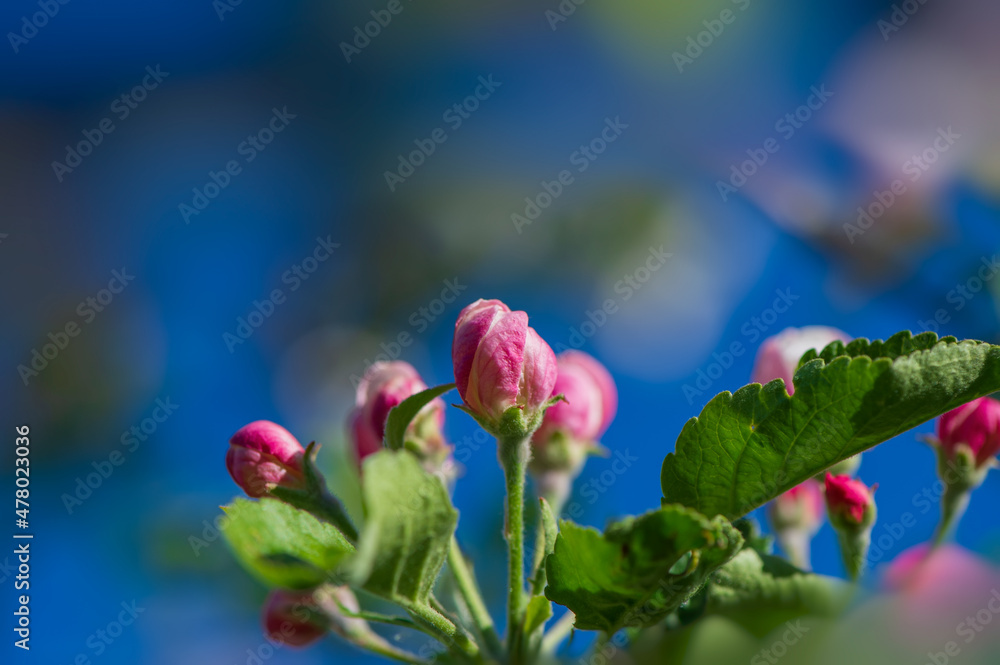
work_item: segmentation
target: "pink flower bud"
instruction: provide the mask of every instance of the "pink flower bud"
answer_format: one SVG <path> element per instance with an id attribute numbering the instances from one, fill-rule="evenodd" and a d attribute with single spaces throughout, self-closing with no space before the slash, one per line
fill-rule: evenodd
<path id="1" fill-rule="evenodd" d="M 295 647 L 305 647 L 317 641 L 327 633 L 327 627 L 321 611 L 314 600 L 311 592 L 299 592 L 277 589 L 270 592 L 262 612 L 262 617 L 265 633 L 270 640 Z"/>
<path id="2" fill-rule="evenodd" d="M 551 397 L 558 372 L 554 352 L 528 324 L 527 314 L 521 311 L 513 312 L 499 300 L 478 300 L 461 311 L 456 324 L 453 346 L 453 363 L 458 390 L 467 407 L 487 422 L 498 423 L 506 409 L 517 406 L 530 414 L 542 407 Z"/>
<path id="3" fill-rule="evenodd" d="M 963 444 L 967 445 L 975 456 L 976 466 L 980 468 L 1000 451 L 1000 401 L 987 397 L 983 397 L 967 403 L 942 415 L 939 419 L 937 425 L 938 438 L 941 445 L 950 457 L 954 457 L 956 446 Z"/>
<path id="4" fill-rule="evenodd" d="M 614 418 L 617 407 L 617 389 L 611 376 L 602 364 L 588 354 L 570 349 L 557 356 L 558 375 L 552 394 L 562 394 L 565 399 L 556 403 L 547 409 L 541 426 L 532 440 L 536 447 L 546 444 L 555 432 L 560 431 L 573 441 L 587 443 L 598 441 Z"/>
<path id="5" fill-rule="evenodd" d="M 236 483 L 251 497 L 257 498 L 266 495 L 275 485 L 297 490 L 304 488 L 304 449 L 295 437 L 284 428 L 270 421 L 260 420 L 244 426 L 232 436 L 226 459 L 227 468 Z"/>
<path id="6" fill-rule="evenodd" d="M 390 410 L 412 395 L 428 388 L 414 367 L 404 361 L 376 362 L 367 371 L 357 390 L 356 405 L 350 416 L 351 433 L 357 458 L 359 462 L 367 456 L 382 449 L 386 423 Z M 428 453 L 445 451 L 446 445 L 440 433 L 444 418 L 444 404 L 440 399 L 436 399 L 422 409 L 410 426 L 411 430 L 421 429 L 420 443 L 426 445 Z"/>
<path id="7" fill-rule="evenodd" d="M 813 479 L 809 479 L 790 489 L 775 499 L 771 507 L 770 514 L 771 521 L 776 531 L 788 529 L 801 529 L 810 534 L 814 534 L 822 522 L 824 515 L 824 500 L 822 491 L 818 482 Z"/>
<path id="8" fill-rule="evenodd" d="M 778 334 L 767 339 L 758 350 L 752 375 L 752 382 L 764 384 L 779 378 L 783 379 L 789 395 L 794 394 L 793 378 L 798 362 L 806 351 L 813 349 L 820 351 L 831 342 L 838 340 L 846 342 L 851 338 L 841 331 L 833 328 L 821 326 L 808 326 L 801 328 L 787 328 Z"/>
<path id="9" fill-rule="evenodd" d="M 874 507 L 873 495 L 874 487 L 870 490 L 863 482 L 845 475 L 835 476 L 828 473 L 825 478 L 825 495 L 827 507 L 832 519 L 839 519 L 856 526 L 863 525 L 873 513 Z"/>

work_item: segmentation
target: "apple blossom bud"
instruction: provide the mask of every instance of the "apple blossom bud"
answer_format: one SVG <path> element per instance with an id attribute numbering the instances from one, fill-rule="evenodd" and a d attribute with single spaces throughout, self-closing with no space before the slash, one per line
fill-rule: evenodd
<path id="1" fill-rule="evenodd" d="M 611 376 L 601 363 L 586 353 L 570 350 L 557 356 L 558 375 L 553 392 L 564 397 L 546 410 L 541 425 L 532 438 L 533 453 L 529 468 L 539 484 L 539 491 L 554 506 L 560 507 L 569 491 L 570 480 L 576 477 L 589 455 L 601 449 L 597 441 L 613 420 L 617 407 L 617 389 Z"/>
<path id="2" fill-rule="evenodd" d="M 758 350 L 752 375 L 752 382 L 763 384 L 779 378 L 783 379 L 789 395 L 794 394 L 793 377 L 799 361 L 808 350 L 813 349 L 820 351 L 831 342 L 838 340 L 846 343 L 851 338 L 843 332 L 834 328 L 822 326 L 807 326 L 802 328 L 787 328 L 778 334 L 767 339 Z"/>
<path id="3" fill-rule="evenodd" d="M 889 637 L 917 643 L 926 642 L 928 635 L 945 635 L 946 627 L 954 626 L 959 617 L 971 617 L 982 607 L 980 598 L 989 590 L 989 604 L 997 608 L 996 598 L 1000 598 L 1000 570 L 989 561 L 957 545 L 945 544 L 935 548 L 925 542 L 902 552 L 886 567 L 881 581 L 884 588 L 895 593 L 883 595 L 880 612 L 894 629 L 895 634 Z M 924 662 L 944 663 L 946 657 L 942 654 L 939 660 L 930 659 Z"/>
<path id="4" fill-rule="evenodd" d="M 1000 452 L 1000 401 L 987 397 L 983 397 L 967 403 L 942 415 L 937 422 L 937 433 L 940 444 L 950 458 L 954 459 L 960 445 L 968 446 L 974 456 L 976 467 L 981 467 Z"/>
<path id="5" fill-rule="evenodd" d="M 773 526 L 777 531 L 788 529 L 801 529 L 813 535 L 818 530 L 823 520 L 825 510 L 823 493 L 818 482 L 813 479 L 809 479 L 785 492 L 773 501 L 770 508 L 770 519 Z"/>
<path id="6" fill-rule="evenodd" d="M 328 622 L 313 598 L 312 592 L 301 592 L 277 589 L 270 592 L 262 612 L 262 617 L 265 633 L 271 641 L 295 647 L 305 647 L 317 641 L 327 633 Z"/>
<path id="7" fill-rule="evenodd" d="M 617 389 L 611 376 L 601 363 L 584 352 L 569 350 L 556 357 L 558 372 L 553 393 L 562 395 L 564 399 L 554 404 L 546 410 L 542 424 L 532 440 L 536 446 L 543 446 L 555 431 L 561 431 L 573 440 L 581 442 L 593 442 L 598 440 L 613 420 L 617 407 Z"/>
<path id="8" fill-rule="evenodd" d="M 367 456 L 382 449 L 386 423 L 390 410 L 411 396 L 428 388 L 417 372 L 410 364 L 402 361 L 374 363 L 367 371 L 357 390 L 356 405 L 350 416 L 350 430 L 356 456 L 359 463 Z M 451 447 L 445 441 L 441 431 L 444 419 L 444 403 L 439 399 L 435 399 L 423 408 L 411 422 L 407 431 L 407 441 L 414 445 L 414 451 L 423 460 L 435 468 L 440 467 L 450 455 Z"/>
<path id="9" fill-rule="evenodd" d="M 329 629 L 341 637 L 350 641 L 356 642 L 363 638 L 381 639 L 371 629 L 367 620 L 350 615 L 359 613 L 360 608 L 356 595 L 348 586 L 323 585 L 316 590 L 314 597 L 318 605 L 322 608 L 329 622 Z"/>
<path id="10" fill-rule="evenodd" d="M 845 475 L 835 476 L 828 473 L 825 479 L 825 493 L 826 501 L 831 520 L 841 521 L 851 525 L 860 526 L 874 518 L 874 506 L 873 493 L 874 489 L 870 490 L 863 482 Z"/>
<path id="11" fill-rule="evenodd" d="M 804 570 L 810 570 L 810 542 L 822 523 L 825 510 L 822 489 L 816 480 L 810 478 L 779 496 L 770 504 L 769 517 L 777 539 L 782 548 L 793 564 Z"/>
<path id="12" fill-rule="evenodd" d="M 940 501 L 942 514 L 934 539 L 935 544 L 940 544 L 953 532 L 966 510 L 971 498 L 971 493 L 982 484 L 990 469 L 997 466 L 994 458 L 1000 450 L 1000 402 L 987 396 L 971 401 L 942 415 L 938 420 L 936 444 L 938 474 L 945 488 Z"/>
<path id="13" fill-rule="evenodd" d="M 295 437 L 284 428 L 270 421 L 260 420 L 244 426 L 232 436 L 226 458 L 227 467 L 235 482 L 251 497 L 257 498 L 265 495 L 273 488 L 279 486 L 291 489 L 303 489 L 305 485 L 304 470 L 304 449 Z"/>
<path id="14" fill-rule="evenodd" d="M 500 301 L 480 299 L 463 309 L 456 323 L 452 352 L 457 388 L 467 408 L 486 424 L 496 430 L 505 412 L 512 407 L 521 408 L 529 422 L 538 416 L 551 397 L 557 374 L 556 360 L 553 351 L 529 325 L 526 312 L 511 310 Z"/>
<path id="15" fill-rule="evenodd" d="M 830 523 L 836 530 L 843 560 L 849 577 L 853 580 L 857 580 L 866 565 L 872 530 L 876 517 L 876 510 L 873 494 L 876 487 L 870 489 L 862 482 L 845 475 L 835 476 L 828 473 L 825 479 L 825 496 Z"/>

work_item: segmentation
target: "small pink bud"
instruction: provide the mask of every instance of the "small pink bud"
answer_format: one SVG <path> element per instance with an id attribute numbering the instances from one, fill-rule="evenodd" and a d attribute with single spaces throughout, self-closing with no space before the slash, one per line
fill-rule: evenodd
<path id="1" fill-rule="evenodd" d="M 975 457 L 977 467 L 981 467 L 1000 452 L 1000 401 L 987 397 L 983 397 L 967 403 L 942 415 L 937 422 L 938 439 L 949 457 L 953 458 L 958 444 L 965 444 L 971 449 Z"/>
<path id="2" fill-rule="evenodd" d="M 845 475 L 835 476 L 828 473 L 825 478 L 825 495 L 827 507 L 832 519 L 838 518 L 857 526 L 862 525 L 873 512 L 874 507 L 873 494 L 875 488 L 869 489 L 863 482 Z"/>
<path id="3" fill-rule="evenodd" d="M 557 402 L 547 409 L 541 426 L 532 439 L 536 447 L 545 445 L 556 431 L 560 431 L 573 441 L 587 443 L 596 442 L 608 428 L 616 413 L 618 396 L 614 380 L 604 366 L 590 355 L 579 351 L 569 350 L 557 356 L 558 375 L 552 393 L 564 395 L 564 400 Z"/>
<path id="4" fill-rule="evenodd" d="M 244 426 L 232 436 L 226 458 L 227 467 L 235 482 L 251 497 L 257 498 L 266 495 L 275 485 L 293 489 L 301 489 L 305 486 L 303 466 L 304 449 L 295 437 L 284 428 L 270 421 L 260 420 Z"/>
<path id="5" fill-rule="evenodd" d="M 498 423 L 506 410 L 516 406 L 529 413 L 537 412 L 551 397 L 557 374 L 556 358 L 552 350 L 528 324 L 527 313 L 519 311 L 513 312 L 499 300 L 478 300 L 462 310 L 456 323 L 452 352 L 455 376 L 459 393 L 468 408 L 488 422 Z"/>
<path id="6" fill-rule="evenodd" d="M 851 338 L 845 333 L 834 328 L 819 326 L 808 326 L 801 328 L 787 328 L 778 334 L 767 339 L 758 350 L 752 375 L 752 382 L 764 384 L 779 378 L 783 379 L 789 396 L 795 392 L 792 379 L 799 361 L 804 353 L 811 349 L 821 350 L 830 343 L 837 340 L 847 343 Z"/>
<path id="7" fill-rule="evenodd" d="M 305 647 L 317 641 L 327 633 L 327 627 L 320 609 L 314 600 L 311 592 L 299 592 L 277 589 L 270 592 L 262 612 L 262 619 L 266 636 L 272 641 L 295 647 Z"/>
<path id="8" fill-rule="evenodd" d="M 428 389 L 414 367 L 404 361 L 376 362 L 367 371 L 357 390 L 355 407 L 350 416 L 351 434 L 358 463 L 369 455 L 382 449 L 386 423 L 390 410 L 412 395 Z M 427 453 L 445 451 L 446 445 L 440 433 L 444 418 L 444 403 L 438 398 L 426 406 L 410 425 L 411 430 L 420 429 L 420 443 L 428 448 Z"/>
<path id="9" fill-rule="evenodd" d="M 824 515 L 824 500 L 822 490 L 818 482 L 813 479 L 809 479 L 790 489 L 775 499 L 772 505 L 770 515 L 773 526 L 778 531 L 786 529 L 801 529 L 810 534 L 814 534 L 822 522 Z"/>

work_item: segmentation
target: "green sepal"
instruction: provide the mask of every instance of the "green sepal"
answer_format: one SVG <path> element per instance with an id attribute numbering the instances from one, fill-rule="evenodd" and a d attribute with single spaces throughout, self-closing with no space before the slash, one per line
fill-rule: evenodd
<path id="1" fill-rule="evenodd" d="M 550 504 L 545 498 L 539 498 L 540 507 L 539 516 L 542 530 L 543 548 L 532 585 L 535 593 L 540 593 L 544 590 L 546 583 L 546 575 L 545 560 L 554 550 L 558 532 L 557 521 Z"/>
<path id="2" fill-rule="evenodd" d="M 305 449 L 303 466 L 305 481 L 305 489 L 291 489 L 279 485 L 268 490 L 270 495 L 295 507 L 309 512 L 319 519 L 329 522 L 335 526 L 353 542 L 357 541 L 357 530 L 340 501 L 328 491 L 325 481 L 316 464 L 316 458 L 320 446 L 312 441 Z"/>
<path id="3" fill-rule="evenodd" d="M 410 424 L 422 409 L 438 397 L 455 388 L 455 383 L 449 383 L 430 388 L 410 396 L 389 411 L 384 432 L 384 446 L 391 450 L 398 450 L 403 448 L 405 443 L 407 430 Z"/>
<path id="4" fill-rule="evenodd" d="M 535 632 L 543 628 L 545 624 L 553 615 L 551 603 L 548 599 L 543 596 L 533 596 L 529 601 L 526 609 L 524 621 L 523 634 L 527 637 L 529 644 L 528 648 L 530 652 L 534 647 L 537 640 L 541 635 Z"/>

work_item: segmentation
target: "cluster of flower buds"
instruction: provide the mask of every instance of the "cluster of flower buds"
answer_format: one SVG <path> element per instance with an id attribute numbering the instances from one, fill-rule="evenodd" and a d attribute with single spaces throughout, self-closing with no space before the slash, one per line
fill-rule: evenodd
<path id="1" fill-rule="evenodd" d="M 821 488 L 822 476 L 801 483 L 773 501 L 770 508 L 769 517 L 779 544 L 794 564 L 805 570 L 810 569 L 810 542 L 822 524 L 824 508 L 823 492 Z M 834 328 L 822 326 L 810 326 L 801 328 L 788 328 L 764 341 L 756 356 L 752 376 L 754 382 L 763 384 L 781 378 L 790 396 L 795 392 L 793 377 L 802 356 L 811 349 L 821 350 L 834 341 L 848 342 L 850 338 L 846 333 Z M 860 464 L 860 454 L 837 464 L 830 471 L 835 475 L 853 475 Z"/>
<path id="2" fill-rule="evenodd" d="M 461 311 L 455 328 L 453 359 L 456 383 L 465 410 L 499 439 L 502 463 L 510 478 L 519 474 L 521 490 L 528 458 L 534 453 L 540 491 L 545 489 L 545 481 L 558 477 L 563 499 L 588 454 L 601 449 L 598 442 L 617 410 L 617 390 L 609 373 L 599 362 L 584 353 L 573 351 L 557 356 L 528 323 L 527 313 L 512 310 L 498 300 L 478 300 Z M 336 524 L 351 541 L 357 542 L 357 534 L 338 502 L 328 494 L 314 463 L 315 443 L 305 449 L 291 433 L 275 423 L 259 420 L 240 429 L 231 439 L 226 464 L 234 480 L 253 498 L 273 496 Z M 307 646 L 331 631 L 374 652 L 408 661 L 413 660 L 375 634 L 359 614 L 357 600 L 347 587 L 322 586 L 308 591 L 273 590 L 262 611 L 265 631 L 272 640 L 295 646 Z M 428 388 L 417 371 L 406 362 L 380 362 L 369 367 L 357 390 L 355 406 L 349 417 L 349 436 L 357 463 L 384 448 L 389 413 L 408 398 Z M 443 435 L 444 403 L 436 398 L 425 405 L 410 422 L 404 437 L 404 448 L 419 458 L 428 471 L 449 476 L 453 470 L 452 449 Z M 515 512 L 508 501 L 508 523 L 515 519 L 522 529 L 510 528 L 511 534 L 523 532 L 523 506 Z M 508 463 L 517 458 L 516 473 Z"/>
<path id="3" fill-rule="evenodd" d="M 529 468 L 536 479 L 540 496 L 547 498 L 557 514 L 568 496 L 573 479 L 578 475 L 588 456 L 603 450 L 598 442 L 614 418 L 618 400 L 617 389 L 611 375 L 596 359 L 581 351 L 567 350 L 557 357 L 557 375 L 554 392 L 563 398 L 546 410 L 541 425 L 532 438 L 532 457 Z"/>
<path id="4" fill-rule="evenodd" d="M 359 464 L 367 456 L 382 449 L 387 419 L 391 409 L 412 395 L 426 390 L 427 386 L 413 366 L 403 361 L 374 363 L 367 371 L 357 390 L 355 409 L 351 412 L 349 427 L 355 455 Z M 446 443 L 442 430 L 444 419 L 444 403 L 439 399 L 435 399 L 421 410 L 409 425 L 406 434 L 406 446 L 421 459 L 428 471 L 435 473 L 450 473 L 453 467 L 451 460 L 452 447 Z"/>
<path id="5" fill-rule="evenodd" d="M 938 460 L 937 467 L 939 476 L 945 487 L 941 502 L 942 508 L 942 517 L 936 537 L 937 542 L 941 542 L 960 519 L 968 504 L 972 490 L 980 486 L 989 470 L 997 466 L 995 458 L 1000 450 L 1000 402 L 990 397 L 983 397 L 967 403 L 942 415 L 937 422 L 937 437 L 931 441 L 936 448 Z"/>

